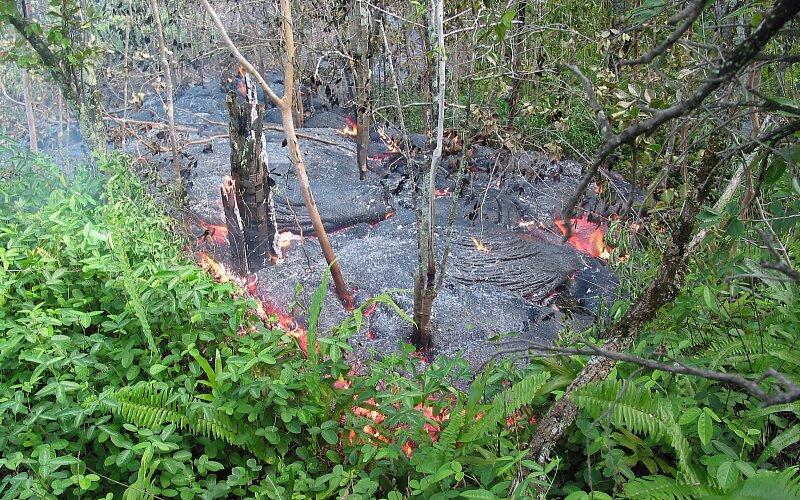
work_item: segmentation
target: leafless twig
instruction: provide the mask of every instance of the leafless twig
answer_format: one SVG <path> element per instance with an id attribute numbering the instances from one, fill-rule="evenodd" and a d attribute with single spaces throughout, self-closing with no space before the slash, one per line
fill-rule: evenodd
<path id="1" fill-rule="evenodd" d="M 503 355 L 527 352 L 534 356 L 553 355 L 562 355 L 597 356 L 617 361 L 628 362 L 649 369 L 705 378 L 738 387 L 761 401 L 762 406 L 768 406 L 789 403 L 800 400 L 800 386 L 789 379 L 784 375 L 771 368 L 753 380 L 740 375 L 701 368 L 689 365 L 673 358 L 664 353 L 654 353 L 658 356 L 668 360 L 667 363 L 637 356 L 622 352 L 618 352 L 606 349 L 588 342 L 581 342 L 586 348 L 561 347 L 530 341 L 521 341 L 525 346 L 499 350 L 480 367 L 479 371 L 483 370 L 488 363 Z M 759 383 L 769 378 L 773 378 L 783 388 L 771 393 L 762 389 Z"/>
<path id="2" fill-rule="evenodd" d="M 651 62 L 658 56 L 662 54 L 679 40 L 684 33 L 689 30 L 695 21 L 701 14 L 709 0 L 695 0 L 677 15 L 685 21 L 669 35 L 670 36 L 657 46 L 639 58 L 631 60 L 623 60 L 618 63 L 622 66 L 631 65 L 647 64 Z"/>

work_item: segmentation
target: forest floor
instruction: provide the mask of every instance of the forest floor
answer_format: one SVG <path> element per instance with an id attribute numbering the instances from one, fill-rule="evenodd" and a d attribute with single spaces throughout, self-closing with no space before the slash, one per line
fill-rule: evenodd
<path id="1" fill-rule="evenodd" d="M 564 245 L 554 217 L 578 182 L 582 168 L 575 161 L 553 161 L 541 153 L 521 152 L 510 156 L 486 146 L 475 146 L 470 154 L 463 193 L 456 203 L 451 252 L 443 286 L 435 302 L 432 321 L 433 345 L 430 357 L 462 354 L 474 371 L 501 348 L 513 346 L 515 338 L 549 343 L 566 327 L 582 330 L 592 322 L 602 303 L 611 304 L 618 282 L 602 257 L 604 228 L 581 218 L 572 222 L 577 237 Z M 412 184 L 400 155 L 394 154 L 374 131 L 369 150 L 370 180 L 359 181 L 354 140 L 341 132 L 347 125 L 346 113 L 324 106 L 308 117 L 299 137 L 314 195 L 349 287 L 355 292 L 356 307 L 375 295 L 389 293 L 400 308 L 410 315 L 413 304 L 413 276 L 418 264 Z M 185 144 L 182 159 L 190 214 L 185 221 L 197 238 L 195 250 L 233 269 L 226 238 L 220 191 L 222 180 L 231 173 L 225 89 L 215 82 L 180 88 L 176 93 L 176 122 Z M 276 185 L 276 210 L 284 258 L 256 273 L 258 292 L 279 314 L 304 318 L 313 293 L 327 268 L 297 187 L 279 124 L 267 131 L 269 168 Z M 367 309 L 361 331 L 350 339 L 357 362 L 397 352 L 409 341 L 411 325 L 384 303 Z M 130 116 L 135 140 L 127 142 L 126 151 L 155 169 L 166 183 L 173 178 L 170 152 L 154 152 L 152 145 L 168 142 L 165 129 L 147 124 L 165 122 L 161 102 L 151 99 Z M 445 246 L 459 154 L 449 154 L 437 175 L 437 252 L 440 259 Z M 331 291 L 326 298 L 319 331 L 329 331 L 349 314 Z M 71 144 L 68 154 L 81 156 L 81 145 Z M 267 122 L 277 123 L 274 111 L 267 110 Z"/>

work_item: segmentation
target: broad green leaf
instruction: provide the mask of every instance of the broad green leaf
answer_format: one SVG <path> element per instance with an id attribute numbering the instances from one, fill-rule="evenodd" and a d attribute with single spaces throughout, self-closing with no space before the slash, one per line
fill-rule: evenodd
<path id="1" fill-rule="evenodd" d="M 698 435 L 701 442 L 704 446 L 709 444 L 713 435 L 713 422 L 711 417 L 707 412 L 702 412 L 698 419 L 697 425 Z"/>

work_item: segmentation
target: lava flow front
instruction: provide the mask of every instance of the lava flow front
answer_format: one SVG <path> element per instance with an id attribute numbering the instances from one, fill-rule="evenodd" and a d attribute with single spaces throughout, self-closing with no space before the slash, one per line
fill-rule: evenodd
<path id="1" fill-rule="evenodd" d="M 211 241 L 215 245 L 228 245 L 228 231 L 227 226 L 211 224 L 201 220 L 197 224 L 204 229 L 203 234 L 199 237 L 197 239 L 198 244 L 202 244 Z"/>
<path id="2" fill-rule="evenodd" d="M 596 224 L 588 220 L 588 216 L 584 215 L 577 218 L 572 218 L 570 222 L 572 229 L 572 234 L 568 241 L 568 243 L 583 253 L 598 258 L 609 259 L 611 247 L 605 244 L 605 228 L 600 224 Z M 562 219 L 557 218 L 553 221 L 560 231 L 563 236 L 567 231 Z"/>
<path id="3" fill-rule="evenodd" d="M 255 315 L 269 328 L 278 328 L 297 340 L 302 351 L 307 355 L 308 347 L 307 332 L 294 317 L 284 312 L 270 300 L 261 296 L 258 292 L 257 285 L 257 278 L 254 274 L 244 280 L 228 272 L 223 264 L 218 263 L 207 252 L 199 252 L 198 261 L 199 266 L 213 276 L 217 282 L 222 283 L 232 282 L 246 292 L 248 296 L 256 300 L 257 305 L 254 311 Z M 246 330 L 239 334 L 247 334 Z"/>
<path id="4" fill-rule="evenodd" d="M 341 128 L 336 130 L 337 134 L 347 137 L 356 137 L 358 134 L 358 129 L 357 122 L 350 117 L 345 115 L 345 125 Z"/>

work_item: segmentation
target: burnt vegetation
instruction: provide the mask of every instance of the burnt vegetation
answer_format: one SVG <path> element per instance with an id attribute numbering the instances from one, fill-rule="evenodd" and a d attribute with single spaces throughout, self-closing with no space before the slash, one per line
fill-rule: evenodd
<path id="1" fill-rule="evenodd" d="M 800 3 L 793 0 L 431 1 L 78 1 L 0 0 L 0 383 L 0 494 L 3 498 L 100 497 L 147 498 L 800 498 L 800 78 Z"/>

